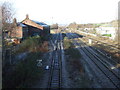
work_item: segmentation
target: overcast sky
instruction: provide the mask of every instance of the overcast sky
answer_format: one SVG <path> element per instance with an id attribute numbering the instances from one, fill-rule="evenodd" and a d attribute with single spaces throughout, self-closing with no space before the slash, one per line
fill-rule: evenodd
<path id="1" fill-rule="evenodd" d="M 13 6 L 16 10 L 16 17 L 18 21 L 22 21 L 25 18 L 26 14 L 29 14 L 29 18 L 33 20 L 42 21 L 48 24 L 56 23 L 61 24 L 68 24 L 72 22 L 81 23 L 94 23 L 107 22 L 111 21 L 115 19 L 117 19 L 117 15 L 118 1 L 120 1 L 120 0 L 0 0 L 1 1 L 8 1 L 14 4 L 13 5 Z"/>

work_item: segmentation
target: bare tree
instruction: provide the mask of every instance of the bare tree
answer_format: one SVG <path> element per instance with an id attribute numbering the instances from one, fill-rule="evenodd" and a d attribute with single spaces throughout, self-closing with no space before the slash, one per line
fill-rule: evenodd
<path id="1" fill-rule="evenodd" d="M 4 62 L 2 63 L 5 63 L 6 59 L 5 61 L 6 51 L 7 49 L 5 43 L 5 38 L 6 32 L 11 32 L 13 30 L 14 26 L 14 24 L 12 22 L 14 14 L 14 9 L 13 11 L 12 4 L 9 2 L 4 2 L 0 5 L 1 11 L 0 10 L 1 14 L 2 26 L 2 31 L 1 29 L 2 35 L 2 57 L 4 58 L 2 58 Z"/>
<path id="2" fill-rule="evenodd" d="M 71 23 L 67 26 L 70 28 L 74 29 L 78 29 L 78 24 L 75 22 Z"/>
<path id="3" fill-rule="evenodd" d="M 57 23 L 52 25 L 51 24 L 51 29 L 58 29 L 58 24 Z"/>
<path id="4" fill-rule="evenodd" d="M 11 31 L 14 26 L 13 26 L 12 22 L 14 14 L 14 9 L 13 11 L 12 4 L 9 2 L 4 2 L 0 7 L 1 7 L 2 17 L 2 26 L 3 36 L 4 38 L 4 33 L 7 31 Z"/>

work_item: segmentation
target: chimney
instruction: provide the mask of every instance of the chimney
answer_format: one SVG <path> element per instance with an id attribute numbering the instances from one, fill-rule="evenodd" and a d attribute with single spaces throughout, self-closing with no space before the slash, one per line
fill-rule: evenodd
<path id="1" fill-rule="evenodd" d="M 27 13 L 26 15 L 26 19 L 29 19 L 29 15 Z"/>
<path id="2" fill-rule="evenodd" d="M 17 21 L 15 17 L 13 20 L 13 23 L 16 27 L 17 25 Z"/>

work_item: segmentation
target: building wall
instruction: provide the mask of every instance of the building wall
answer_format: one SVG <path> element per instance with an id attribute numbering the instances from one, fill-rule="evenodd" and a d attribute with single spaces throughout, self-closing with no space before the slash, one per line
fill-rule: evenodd
<path id="1" fill-rule="evenodd" d="M 23 34 L 22 28 L 23 27 L 19 26 L 14 29 L 12 31 L 10 36 L 14 38 L 14 37 L 18 38 L 22 38 L 23 36 L 22 32 Z"/>
<path id="2" fill-rule="evenodd" d="M 43 34 L 43 30 L 38 29 L 38 28 L 27 25 L 28 27 L 28 36 L 41 35 Z"/>
<path id="3" fill-rule="evenodd" d="M 45 35 L 49 35 L 50 33 L 50 26 L 46 27 L 44 27 L 43 30 Z"/>
<path id="4" fill-rule="evenodd" d="M 24 39 L 28 37 L 28 27 L 22 27 L 22 33 L 23 31 L 22 35 L 23 37 L 22 38 Z"/>

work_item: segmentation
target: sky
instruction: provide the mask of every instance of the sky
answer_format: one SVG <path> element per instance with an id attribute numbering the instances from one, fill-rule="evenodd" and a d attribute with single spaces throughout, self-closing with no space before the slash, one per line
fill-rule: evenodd
<path id="1" fill-rule="evenodd" d="M 62 24 L 66 24 L 64 25 L 74 22 L 81 24 L 86 23 L 94 23 L 109 22 L 113 20 L 117 19 L 118 13 L 117 15 L 118 7 L 118 3 L 120 0 L 0 0 L 1 1 L 8 1 L 12 3 L 13 7 L 14 7 L 16 12 L 15 16 L 17 19 L 17 21 L 21 21 L 26 18 L 26 14 L 28 14 L 30 19 L 44 22 L 50 25 L 51 24 L 55 23 Z"/>

